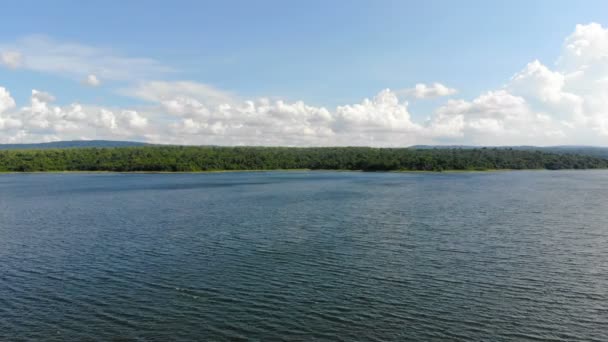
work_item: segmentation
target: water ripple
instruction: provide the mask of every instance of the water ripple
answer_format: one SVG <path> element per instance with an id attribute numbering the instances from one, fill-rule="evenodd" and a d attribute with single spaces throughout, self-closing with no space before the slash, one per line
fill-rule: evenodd
<path id="1" fill-rule="evenodd" d="M 346 173 L 321 172 L 153 175 L 0 175 L 0 341 L 116 340 L 132 341 L 251 340 L 349 341 L 430 340 L 475 341 L 608 341 L 608 249 L 608 194 L 608 172 L 506 172 L 487 174 L 436 174 Z"/>

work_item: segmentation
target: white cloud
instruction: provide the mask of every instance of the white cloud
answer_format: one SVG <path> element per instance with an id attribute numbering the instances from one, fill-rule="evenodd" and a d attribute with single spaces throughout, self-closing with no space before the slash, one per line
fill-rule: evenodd
<path id="1" fill-rule="evenodd" d="M 5 112 L 15 107 L 15 102 L 8 91 L 4 88 L 0 86 L 0 131 L 3 130 L 17 127 L 20 123 L 8 116 L 4 115 Z"/>
<path id="2" fill-rule="evenodd" d="M 525 144 L 552 143 L 551 139 L 562 136 L 560 124 L 554 121 L 546 114 L 534 111 L 528 104 L 524 98 L 510 94 L 504 89 L 483 94 L 472 101 L 452 100 L 437 110 L 429 126 L 433 134 L 438 137 L 467 137 L 470 143 L 489 145 L 518 144 Z"/>
<path id="3" fill-rule="evenodd" d="M 97 77 L 97 76 L 93 74 L 89 74 L 83 81 L 84 84 L 92 87 L 96 87 L 100 85 L 101 83 L 101 82 Z"/>
<path id="4" fill-rule="evenodd" d="M 558 102 L 563 95 L 563 89 L 565 81 L 565 76 L 558 72 L 551 71 L 537 60 L 535 60 L 527 65 L 523 70 L 514 75 L 508 85 L 508 88 L 512 91 L 517 92 L 524 96 L 531 98 L 536 98 L 543 102 Z"/>
<path id="5" fill-rule="evenodd" d="M 3 87 L 0 87 L 0 114 L 4 113 L 6 111 L 15 107 L 15 102 L 8 91 Z"/>
<path id="6" fill-rule="evenodd" d="M 288 103 L 281 101 L 271 101 L 267 99 L 260 99 L 256 101 L 247 101 L 233 105 L 225 104 L 211 108 L 184 98 L 174 100 L 173 107 L 167 107 L 168 112 L 179 117 L 178 121 L 171 126 L 172 135 L 200 144 L 216 144 L 219 140 L 223 144 L 283 145 L 316 145 L 321 144 L 334 134 L 329 126 L 333 119 L 330 114 L 325 108 L 308 106 L 302 102 Z"/>
<path id="7" fill-rule="evenodd" d="M 537 61 L 531 63 L 521 72 L 517 74 L 508 86 L 513 92 L 518 92 L 536 107 L 550 113 L 552 117 L 565 121 L 565 126 L 570 127 L 570 132 L 566 135 L 573 140 L 606 145 L 608 133 L 608 30 L 596 23 L 585 25 L 577 25 L 575 31 L 565 39 L 562 54 L 558 59 L 556 70 L 552 71 Z"/>
<path id="8" fill-rule="evenodd" d="M 355 131 L 362 132 L 387 131 L 407 132 L 419 130 L 421 128 L 412 122 L 407 107 L 407 102 L 400 103 L 396 94 L 388 89 L 384 89 L 371 100 L 365 98 L 361 104 L 339 106 L 335 112 L 336 122 L 334 125 L 337 131 L 344 131 L 351 132 Z"/>
<path id="9" fill-rule="evenodd" d="M 398 92 L 406 96 L 412 96 L 419 99 L 440 97 L 452 95 L 457 93 L 457 90 L 453 88 L 450 88 L 440 83 L 434 83 L 430 85 L 419 83 L 413 88 L 404 89 Z"/>
<path id="10" fill-rule="evenodd" d="M 558 63 L 563 70 L 567 72 L 578 71 L 584 71 L 584 69 L 597 67 L 599 63 L 604 68 L 608 60 L 608 31 L 597 23 L 591 23 L 584 25 L 576 25 L 575 31 L 565 39 L 562 55 L 558 58 Z"/>
<path id="11" fill-rule="evenodd" d="M 0 88 L 0 141 L 7 142 L 45 141 L 63 139 L 99 138 L 104 139 L 127 138 L 138 138 L 146 133 L 148 126 L 148 119 L 135 110 L 111 109 L 93 106 L 87 106 L 76 103 L 65 106 L 57 106 L 53 105 L 55 98 L 49 93 L 33 90 L 30 99 L 29 105 L 16 109 L 14 102 L 4 88 Z"/>
<path id="12" fill-rule="evenodd" d="M 5 51 L 0 51 L 0 64 L 2 64 L 11 69 L 16 69 L 22 66 L 23 62 L 23 57 L 21 53 L 17 51 L 12 50 L 9 50 Z"/>
<path id="13" fill-rule="evenodd" d="M 58 41 L 46 36 L 28 36 L 11 43 L 0 43 L 0 51 L 4 51 L 1 60 L 8 66 L 17 67 L 40 72 L 49 73 L 65 77 L 69 77 L 80 81 L 91 74 L 102 79 L 128 81 L 147 79 L 160 76 L 175 70 L 153 59 L 145 58 L 125 57 L 110 49 L 95 47 L 74 43 Z"/>

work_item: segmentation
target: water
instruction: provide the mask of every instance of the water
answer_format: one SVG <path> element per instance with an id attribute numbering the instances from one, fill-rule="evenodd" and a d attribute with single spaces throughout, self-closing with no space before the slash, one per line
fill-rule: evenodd
<path id="1" fill-rule="evenodd" d="M 448 340 L 459 341 L 608 341 L 608 172 L 602 171 L 516 172 L 444 174 L 354 173 L 324 172 L 185 174 L 32 174 L 0 175 L 0 341 L 38 340 L 55 341 L 71 340 L 170 341 L 188 340 L 413 341 Z"/>

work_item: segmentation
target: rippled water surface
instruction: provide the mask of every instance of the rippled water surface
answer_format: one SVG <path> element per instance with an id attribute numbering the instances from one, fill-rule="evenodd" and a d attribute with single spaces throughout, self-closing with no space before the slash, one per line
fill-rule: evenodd
<path id="1" fill-rule="evenodd" d="M 33 174 L 0 175 L 0 341 L 36 340 L 217 341 L 241 340 L 360 341 L 448 340 L 463 341 L 608 341 L 608 172 L 602 171 L 517 172 L 434 174 L 303 172 L 188 174 Z"/>

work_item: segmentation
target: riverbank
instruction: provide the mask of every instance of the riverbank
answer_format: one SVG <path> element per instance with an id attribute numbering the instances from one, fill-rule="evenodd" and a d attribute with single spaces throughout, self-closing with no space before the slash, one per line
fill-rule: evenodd
<path id="1" fill-rule="evenodd" d="M 426 174 L 448 174 L 471 173 L 486 173 L 509 172 L 532 171 L 608 171 L 608 168 L 595 168 L 593 169 L 561 169 L 557 170 L 547 169 L 498 169 L 476 170 L 444 170 L 440 171 L 424 170 L 395 170 L 377 171 L 355 170 L 329 169 L 277 169 L 235 170 L 216 170 L 194 171 L 113 171 L 85 170 L 81 171 L 63 170 L 41 171 L 25 171 L 21 172 L 15 171 L 0 171 L 0 175 L 21 174 L 169 174 L 208 174 L 231 173 L 257 173 L 292 172 L 313 173 L 328 172 L 361 173 L 395 173 L 399 174 L 403 173 Z"/>

